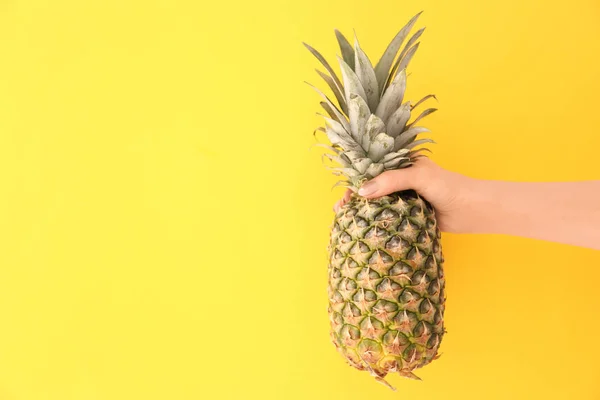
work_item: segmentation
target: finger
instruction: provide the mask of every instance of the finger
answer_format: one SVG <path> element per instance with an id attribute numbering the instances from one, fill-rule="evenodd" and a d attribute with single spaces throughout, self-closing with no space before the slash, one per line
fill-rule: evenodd
<path id="1" fill-rule="evenodd" d="M 347 189 L 342 200 L 343 204 L 345 204 L 350 201 L 352 193 L 354 193 L 349 189 Z"/>
<path id="2" fill-rule="evenodd" d="M 344 206 L 346 203 L 350 201 L 352 192 L 349 188 L 345 193 L 342 199 L 339 200 L 334 206 L 334 211 L 337 212 L 338 212 L 340 208 Z"/>
<path id="3" fill-rule="evenodd" d="M 415 172 L 415 168 L 409 168 L 397 170 L 387 171 L 362 185 L 359 191 L 359 195 L 368 198 L 376 198 L 402 190 L 413 189 L 414 176 Z"/>

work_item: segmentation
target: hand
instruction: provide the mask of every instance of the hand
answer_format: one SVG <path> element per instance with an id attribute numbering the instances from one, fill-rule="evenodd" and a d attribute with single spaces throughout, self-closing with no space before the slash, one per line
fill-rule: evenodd
<path id="1" fill-rule="evenodd" d="M 466 197 L 474 180 L 465 176 L 443 169 L 428 158 L 422 157 L 417 159 L 411 167 L 403 169 L 388 171 L 365 183 L 360 189 L 358 194 L 368 199 L 372 199 L 403 190 L 414 189 L 434 206 L 438 223 L 442 231 L 449 232 L 460 232 L 466 230 L 463 216 L 468 213 Z M 353 192 L 348 189 L 343 198 L 333 207 L 336 212 L 351 199 Z"/>
<path id="2" fill-rule="evenodd" d="M 552 182 L 518 182 L 483 180 L 474 179 L 443 169 L 427 158 L 419 158 L 412 166 L 404 169 L 387 171 L 361 186 L 357 195 L 350 191 L 333 207 L 336 211 L 343 206 L 354 196 L 362 196 L 368 199 L 375 198 L 403 190 L 414 189 L 434 206 L 439 227 L 442 231 L 457 233 L 482 233 L 505 234 L 544 240 L 585 247 L 600 250 L 600 181 Z"/>

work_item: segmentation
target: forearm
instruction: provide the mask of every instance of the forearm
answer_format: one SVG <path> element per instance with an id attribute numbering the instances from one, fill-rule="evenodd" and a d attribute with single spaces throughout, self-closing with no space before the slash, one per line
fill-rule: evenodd
<path id="1" fill-rule="evenodd" d="M 538 183 L 471 180 L 465 189 L 465 203 L 463 232 L 468 233 L 493 233 L 513 235 L 545 240 L 592 248 L 600 250 L 600 181 L 553 183 Z"/>

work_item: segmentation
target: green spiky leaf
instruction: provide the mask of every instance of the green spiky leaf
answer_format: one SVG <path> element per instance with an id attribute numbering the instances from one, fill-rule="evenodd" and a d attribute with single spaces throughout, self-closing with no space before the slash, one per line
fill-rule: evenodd
<path id="1" fill-rule="evenodd" d="M 437 100 L 437 98 L 434 94 L 430 94 L 425 96 L 417 102 L 411 107 L 411 110 L 417 107 L 421 104 L 427 100 L 431 98 L 435 98 L 433 99 Z"/>
<path id="2" fill-rule="evenodd" d="M 315 71 L 323 78 L 330 88 L 335 97 L 338 102 L 338 104 L 343 112 L 347 114 L 347 105 L 344 96 L 340 91 L 332 78 L 328 75 L 320 70 Z"/>
<path id="3" fill-rule="evenodd" d="M 394 151 L 396 151 L 403 148 L 414 140 L 418 134 L 426 132 L 430 132 L 430 130 L 426 128 L 422 127 L 412 127 L 400 134 L 395 140 Z"/>
<path id="4" fill-rule="evenodd" d="M 381 119 L 377 116 L 372 113 L 367 121 L 365 134 L 362 138 L 361 143 L 363 149 L 368 152 L 370 147 L 371 142 L 377 135 L 385 130 L 385 125 Z"/>
<path id="5" fill-rule="evenodd" d="M 331 161 L 334 162 L 335 162 L 345 167 L 347 167 L 351 166 L 351 164 L 343 160 L 341 157 L 326 153 L 325 153 L 321 156 L 327 158 Z"/>
<path id="6" fill-rule="evenodd" d="M 405 149 L 401 149 L 400 151 L 396 152 L 391 152 L 385 155 L 380 161 L 380 162 L 385 163 L 392 161 L 399 158 L 406 158 L 406 153 L 407 155 L 409 151 Z"/>
<path id="7" fill-rule="evenodd" d="M 413 126 L 415 124 L 423 118 L 433 113 L 438 110 L 435 108 L 429 108 L 421 112 L 421 113 L 415 120 L 410 123 L 409 127 Z"/>
<path id="8" fill-rule="evenodd" d="M 336 37 L 339 44 L 340 49 L 342 56 L 344 60 L 349 66 L 353 70 L 355 70 L 355 52 L 352 46 L 346 38 L 340 31 L 336 29 L 335 32 Z"/>
<path id="9" fill-rule="evenodd" d="M 348 111 L 351 134 L 357 143 L 361 143 L 361 138 L 364 136 L 366 127 L 366 122 L 370 114 L 369 107 L 363 98 L 356 94 L 350 94 L 349 108 Z"/>
<path id="10" fill-rule="evenodd" d="M 376 77 L 378 82 L 380 91 L 383 89 L 390 72 L 390 68 L 402 44 L 422 12 L 420 12 L 412 18 L 396 35 L 389 44 L 375 68 Z"/>
<path id="11" fill-rule="evenodd" d="M 368 152 L 368 156 L 373 162 L 377 162 L 381 160 L 384 156 L 392 151 L 394 146 L 394 139 L 385 133 L 379 133 L 372 141 Z"/>
<path id="12" fill-rule="evenodd" d="M 411 160 L 407 157 L 398 157 L 394 159 L 387 162 L 383 163 L 386 170 L 395 169 L 399 168 L 402 165 L 410 161 Z"/>
<path id="13" fill-rule="evenodd" d="M 423 138 L 423 139 L 416 140 L 405 146 L 404 149 L 409 150 L 420 145 L 428 143 L 436 143 L 431 139 L 427 138 Z"/>
<path id="14" fill-rule="evenodd" d="M 417 41 L 423 33 L 425 29 L 426 28 L 422 28 L 416 32 L 415 33 L 409 40 L 404 47 L 402 51 L 401 51 L 397 61 L 400 60 L 404 59 L 404 58 L 409 50 Z"/>
<path id="15" fill-rule="evenodd" d="M 362 158 L 358 160 L 352 163 L 352 164 L 355 169 L 362 174 L 364 174 L 368 168 L 373 162 L 370 158 Z"/>
<path id="16" fill-rule="evenodd" d="M 367 99 L 366 99 L 370 110 L 375 110 L 379 101 L 379 88 L 373 67 L 367 56 L 361 48 L 357 38 L 355 41 L 355 70 L 361 84 L 365 92 Z"/>
<path id="17" fill-rule="evenodd" d="M 356 189 L 351 181 L 347 180 L 341 180 L 343 181 L 339 181 L 334 184 L 331 189 L 333 190 L 334 189 L 337 187 L 344 187 L 349 189 L 353 191 L 353 192 L 357 192 L 358 189 Z"/>
<path id="18" fill-rule="evenodd" d="M 418 49 L 421 43 L 417 43 L 409 49 L 405 56 L 402 59 L 402 60 L 399 65 L 398 69 L 401 70 L 405 70 L 408 66 L 414 55 Z"/>
<path id="19" fill-rule="evenodd" d="M 330 128 L 344 139 L 344 140 L 349 141 L 354 141 L 350 135 L 341 123 L 331 118 L 324 116 L 322 116 L 325 120 L 327 123 L 329 128 Z"/>
<path id="20" fill-rule="evenodd" d="M 414 160 L 421 157 L 427 157 L 424 155 L 418 153 L 426 152 L 431 153 L 433 152 L 429 149 L 427 148 L 420 148 L 418 149 L 413 151 L 409 153 L 411 160 Z"/>
<path id="21" fill-rule="evenodd" d="M 369 179 L 371 179 L 381 174 L 384 170 L 384 165 L 380 163 L 372 163 L 368 168 L 365 174 Z"/>
<path id="22" fill-rule="evenodd" d="M 332 108 L 333 107 L 330 107 L 328 103 L 324 101 L 321 101 L 320 104 L 325 111 L 326 111 L 330 118 L 331 118 L 337 121 L 338 122 L 340 122 L 336 114 Z"/>
<path id="23" fill-rule="evenodd" d="M 354 163 L 363 158 L 367 155 L 366 154 L 362 149 L 359 151 L 352 150 L 346 151 L 345 150 L 342 154 L 343 156 L 348 158 L 351 163 Z"/>
<path id="24" fill-rule="evenodd" d="M 336 118 L 344 127 L 348 132 L 350 131 L 350 127 L 347 120 L 344 116 L 331 101 L 321 90 L 307 82 L 306 83 L 314 89 L 325 101 L 329 106 L 336 116 L 338 118 Z"/>
<path id="25" fill-rule="evenodd" d="M 347 102 L 349 102 L 351 94 L 356 94 L 360 96 L 368 103 L 367 97 L 363 87 L 357 75 L 348 65 L 344 60 L 338 57 L 338 60 L 341 68 L 343 81 L 344 81 L 344 91 L 345 97 Z"/>
<path id="26" fill-rule="evenodd" d="M 384 93 L 380 102 L 376 110 L 375 114 L 385 121 L 389 119 L 393 112 L 399 108 L 402 102 L 406 86 L 406 71 L 402 70 L 396 77 L 388 89 Z"/>
<path id="27" fill-rule="evenodd" d="M 421 36 L 425 29 L 426 28 L 422 28 L 416 32 L 409 40 L 404 47 L 393 66 L 390 72 L 386 86 L 387 87 L 389 83 L 393 78 L 396 74 L 399 69 L 400 62 L 404 59 L 407 53 Z"/>
<path id="28" fill-rule="evenodd" d="M 306 43 L 303 43 L 308 50 L 318 59 L 325 68 L 332 78 L 340 93 L 342 93 L 344 90 L 343 86 L 341 82 L 334 71 L 324 57 L 315 49 L 311 46 Z"/>
<path id="29" fill-rule="evenodd" d="M 353 168 L 347 168 L 343 167 L 333 168 L 329 167 L 327 168 L 333 171 L 334 171 L 334 175 L 343 175 L 350 178 L 357 177 L 361 174 Z"/>
<path id="30" fill-rule="evenodd" d="M 389 135 L 395 138 L 404 130 L 410 118 L 411 114 L 411 109 L 410 102 L 406 102 L 395 111 L 386 122 L 386 130 Z"/>
<path id="31" fill-rule="evenodd" d="M 312 147 L 321 147 L 333 152 L 333 153 L 337 155 L 341 154 L 341 151 L 338 149 L 332 146 L 327 145 L 323 143 L 316 143 L 311 146 Z"/>

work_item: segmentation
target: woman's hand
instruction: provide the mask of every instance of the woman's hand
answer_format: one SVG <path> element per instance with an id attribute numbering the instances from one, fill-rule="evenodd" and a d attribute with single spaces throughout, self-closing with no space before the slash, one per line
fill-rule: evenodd
<path id="1" fill-rule="evenodd" d="M 457 233 L 487 233 L 512 235 L 557 242 L 596 249 L 600 250 L 600 181 L 558 182 L 517 182 L 481 180 L 471 178 L 443 169 L 427 158 L 420 158 L 411 167 L 385 172 L 364 184 L 359 190 L 358 195 L 370 199 L 408 189 L 414 189 L 434 206 L 439 227 L 442 231 Z M 333 209 L 338 210 L 355 195 L 349 190 Z"/>
<path id="2" fill-rule="evenodd" d="M 465 176 L 445 170 L 427 158 L 421 156 L 411 167 L 397 170 L 387 171 L 367 182 L 361 187 L 358 194 L 368 199 L 372 199 L 403 190 L 414 189 L 434 206 L 439 226 L 442 231 L 453 232 L 459 232 L 467 230 L 463 214 L 468 211 L 466 197 L 474 180 Z M 353 192 L 348 189 L 343 198 L 333 207 L 336 211 L 350 200 Z"/>

